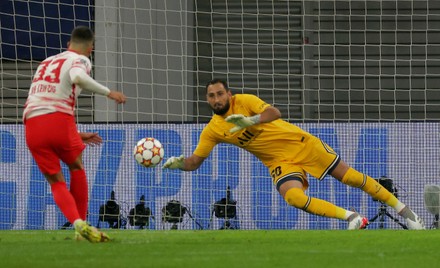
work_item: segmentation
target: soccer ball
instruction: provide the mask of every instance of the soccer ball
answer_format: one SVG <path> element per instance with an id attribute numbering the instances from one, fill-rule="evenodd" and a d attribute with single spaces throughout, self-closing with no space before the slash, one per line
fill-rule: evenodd
<path id="1" fill-rule="evenodd" d="M 164 156 L 164 149 L 160 141 L 154 138 L 148 137 L 139 140 L 134 148 L 134 157 L 137 163 L 145 167 L 154 167 L 160 163 Z"/>

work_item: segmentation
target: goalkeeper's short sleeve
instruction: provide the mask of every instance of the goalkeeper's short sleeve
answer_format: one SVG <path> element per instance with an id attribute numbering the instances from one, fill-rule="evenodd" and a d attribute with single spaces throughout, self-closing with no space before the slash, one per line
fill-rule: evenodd
<path id="1" fill-rule="evenodd" d="M 198 156 L 204 158 L 208 157 L 209 156 L 211 152 L 217 144 L 218 143 L 213 136 L 214 136 L 211 129 L 210 128 L 209 123 L 203 130 L 200 136 L 199 142 L 196 148 L 193 153 Z"/>

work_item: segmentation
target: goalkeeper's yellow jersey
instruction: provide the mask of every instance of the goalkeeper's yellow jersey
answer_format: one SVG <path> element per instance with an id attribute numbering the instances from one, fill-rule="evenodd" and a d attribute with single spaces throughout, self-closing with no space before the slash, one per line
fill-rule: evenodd
<path id="1" fill-rule="evenodd" d="M 205 158 L 209 156 L 214 147 L 219 143 L 227 143 L 235 145 L 248 151 L 253 154 L 259 159 L 268 167 L 277 162 L 302 159 L 307 156 L 309 152 L 304 152 L 305 143 L 311 136 L 311 134 L 292 124 L 280 119 L 275 120 L 271 122 L 258 124 L 248 127 L 234 133 L 228 131 L 236 125 L 226 122 L 225 118 L 233 114 L 242 114 L 246 116 L 251 116 L 262 113 L 269 105 L 256 96 L 248 94 L 235 94 L 230 101 L 230 108 L 224 116 L 214 115 L 210 121 L 201 133 L 199 142 L 194 152 L 195 155 Z"/>

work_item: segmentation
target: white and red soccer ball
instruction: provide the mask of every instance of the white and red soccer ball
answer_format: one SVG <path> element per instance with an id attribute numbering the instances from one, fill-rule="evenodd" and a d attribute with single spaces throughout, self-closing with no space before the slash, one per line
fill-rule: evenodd
<path id="1" fill-rule="evenodd" d="M 160 141 L 156 139 L 151 137 L 147 137 L 139 140 L 134 148 L 134 157 L 137 163 L 145 167 L 154 167 L 159 164 L 162 160 L 164 156 L 164 149 Z"/>

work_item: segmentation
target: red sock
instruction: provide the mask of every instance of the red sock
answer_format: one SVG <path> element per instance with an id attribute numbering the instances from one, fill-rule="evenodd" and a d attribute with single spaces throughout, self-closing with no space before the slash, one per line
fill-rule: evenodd
<path id="1" fill-rule="evenodd" d="M 68 220 L 69 222 L 73 224 L 75 220 L 79 219 L 80 217 L 78 213 L 78 212 L 75 201 L 71 194 L 68 190 L 65 182 L 56 182 L 52 184 L 51 183 L 51 188 L 52 192 L 55 202 L 61 211 Z"/>
<path id="2" fill-rule="evenodd" d="M 81 219 L 86 220 L 88 207 L 88 187 L 85 170 L 75 170 L 70 172 L 71 177 L 70 180 L 70 191 L 72 195 L 75 200 L 79 215 L 80 215 Z"/>

